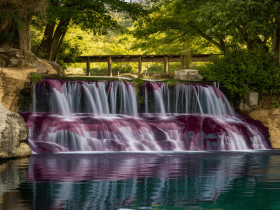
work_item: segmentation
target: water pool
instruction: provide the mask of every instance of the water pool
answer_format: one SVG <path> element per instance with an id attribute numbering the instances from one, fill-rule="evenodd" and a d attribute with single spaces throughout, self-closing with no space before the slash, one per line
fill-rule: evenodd
<path id="1" fill-rule="evenodd" d="M 235 209 L 280 209 L 280 151 L 274 150 L 269 151 L 209 152 L 184 152 L 176 153 L 172 152 L 160 153 L 106 153 L 44 154 L 33 155 L 29 158 L 6 160 L 0 160 L 0 209 L 110 209 Z"/>

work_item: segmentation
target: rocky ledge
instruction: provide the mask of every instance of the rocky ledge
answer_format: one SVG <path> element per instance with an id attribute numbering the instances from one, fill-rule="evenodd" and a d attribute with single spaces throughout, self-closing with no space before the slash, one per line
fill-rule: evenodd
<path id="1" fill-rule="evenodd" d="M 184 69 L 180 70 L 174 72 L 175 76 L 174 74 L 174 79 L 179 80 L 183 80 L 196 81 L 200 81 L 204 78 L 198 73 L 198 70 L 190 69 Z"/>
<path id="2" fill-rule="evenodd" d="M 266 109 L 261 109 L 250 112 L 249 115 L 250 117 L 263 123 L 263 125 L 269 129 L 270 139 L 269 139 L 271 143 L 273 148 L 278 149 L 280 149 L 280 137 L 279 139 L 280 133 L 280 108 L 272 110 Z"/>
<path id="3" fill-rule="evenodd" d="M 23 117 L 18 114 L 10 111 L 3 107 L 1 103 L 0 104 L 0 158 L 14 158 L 30 156 L 31 155 L 31 151 L 28 144 L 28 133 L 29 131 L 27 126 L 25 123 Z"/>

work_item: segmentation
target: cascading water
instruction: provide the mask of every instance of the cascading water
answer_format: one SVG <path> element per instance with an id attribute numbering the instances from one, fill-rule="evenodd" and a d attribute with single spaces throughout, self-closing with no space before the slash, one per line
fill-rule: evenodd
<path id="1" fill-rule="evenodd" d="M 36 115 L 32 113 L 21 113 L 29 128 L 29 144 L 33 153 L 49 153 L 83 151 L 179 151 L 226 150 L 271 149 L 267 130 L 261 123 L 234 113 L 229 103 L 220 90 L 213 85 L 205 84 L 187 84 L 177 83 L 174 87 L 162 82 L 148 81 L 138 87 L 137 95 L 133 83 L 117 81 L 109 82 L 99 82 L 71 81 L 51 79 L 45 79 L 34 87 L 33 110 L 36 110 Z"/>

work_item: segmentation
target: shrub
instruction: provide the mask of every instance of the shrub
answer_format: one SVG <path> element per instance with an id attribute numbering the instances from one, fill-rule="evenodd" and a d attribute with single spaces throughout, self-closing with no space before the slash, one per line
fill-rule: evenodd
<path id="1" fill-rule="evenodd" d="M 31 75 L 30 76 L 33 82 L 36 83 L 40 82 L 42 79 L 41 75 L 39 73 L 33 72 L 29 74 Z"/>
<path id="2" fill-rule="evenodd" d="M 280 66 L 272 62 L 270 53 L 260 49 L 256 49 L 251 51 L 236 51 L 230 54 L 225 55 L 214 58 L 211 63 L 207 64 L 203 66 L 199 69 L 200 74 L 208 81 L 219 81 L 223 87 L 229 93 L 231 97 L 238 95 L 243 98 L 247 96 L 251 91 L 255 91 L 261 93 L 276 93 L 280 91 Z"/>

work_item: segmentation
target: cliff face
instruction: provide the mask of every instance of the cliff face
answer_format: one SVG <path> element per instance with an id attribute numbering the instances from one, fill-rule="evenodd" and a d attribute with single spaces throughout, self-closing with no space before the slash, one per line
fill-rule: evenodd
<path id="1" fill-rule="evenodd" d="M 250 113 L 249 114 L 250 117 L 263 123 L 264 125 L 265 126 L 269 128 L 270 140 L 273 148 L 278 149 L 280 149 L 280 108 L 272 110 L 270 109 L 261 109 L 253 111 Z"/>

